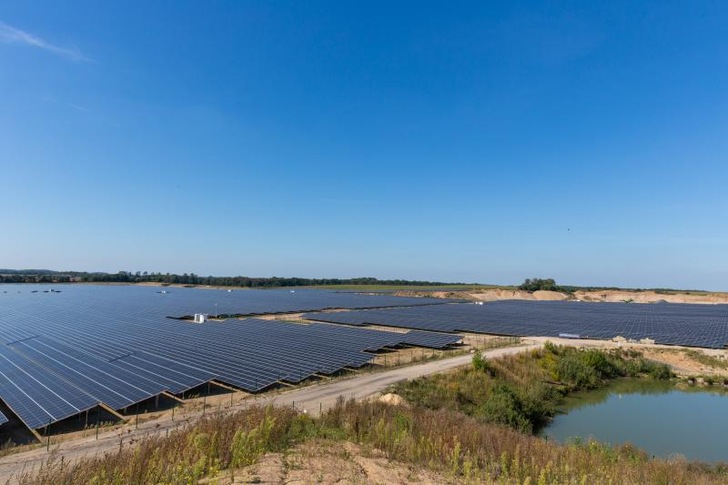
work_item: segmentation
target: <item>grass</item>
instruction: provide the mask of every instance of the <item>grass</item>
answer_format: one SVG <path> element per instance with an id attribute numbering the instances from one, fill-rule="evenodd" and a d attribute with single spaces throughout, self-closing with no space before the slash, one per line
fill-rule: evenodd
<path id="1" fill-rule="evenodd" d="M 458 291 L 473 291 L 487 289 L 511 289 L 516 288 L 511 286 L 488 285 L 474 284 L 452 284 L 450 285 L 434 285 L 430 286 L 426 285 L 418 286 L 420 285 L 323 285 L 311 287 L 322 289 L 366 292 L 389 291 Z"/>
<path id="2" fill-rule="evenodd" d="M 443 481 L 466 483 L 629 483 L 701 484 L 728 482 L 728 468 L 723 465 L 709 465 L 678 460 L 651 459 L 645 453 L 630 446 L 611 447 L 592 442 L 563 445 L 551 442 L 522 431 L 518 420 L 503 424 L 492 420 L 517 399 L 524 413 L 537 411 L 542 397 L 592 385 L 617 375 L 650 375 L 661 378 L 662 371 L 636 353 L 586 351 L 550 346 L 544 350 L 491 361 L 476 358 L 471 368 L 432 378 L 416 380 L 401 389 L 412 399 L 411 406 L 392 406 L 377 402 L 339 402 L 333 409 L 316 419 L 297 413 L 289 408 L 254 408 L 227 415 L 210 415 L 192 425 L 163 436 L 148 437 L 135 447 L 71 464 L 52 458 L 36 475 L 26 474 L 18 478 L 21 485 L 78 483 L 108 484 L 117 483 L 195 483 L 204 478 L 228 475 L 234 481 L 237 470 L 256 463 L 267 452 L 283 452 L 309 440 L 348 441 L 383 452 L 389 459 L 442 474 Z"/>
<path id="3" fill-rule="evenodd" d="M 728 361 L 712 356 L 700 351 L 689 349 L 682 350 L 686 356 L 699 363 L 712 368 L 717 369 L 728 369 Z"/>
<path id="4" fill-rule="evenodd" d="M 455 348 L 443 350 L 430 348 L 418 347 L 414 347 L 396 352 L 391 354 L 379 354 L 374 361 L 376 365 L 369 368 L 372 372 L 388 370 L 393 367 L 398 367 L 455 357 L 468 354 L 474 349 L 487 350 L 516 346 L 521 343 L 520 337 L 490 337 L 479 340 L 475 337 L 463 339 L 469 343 L 463 348 Z"/>
<path id="5" fill-rule="evenodd" d="M 227 416 L 211 416 L 188 428 L 174 432 L 167 437 L 154 437 L 143 440 L 137 447 L 72 464 L 52 459 L 38 474 L 18 477 L 23 485 L 88 483 L 99 484 L 126 483 L 195 483 L 205 477 L 220 476 L 223 471 L 233 480 L 237 469 L 256 463 L 266 452 L 283 452 L 296 444 L 315 439 L 355 442 L 382 451 L 389 459 L 438 472 L 452 481 L 474 483 L 484 482 L 515 483 L 662 483 L 681 484 L 726 483 L 728 472 L 724 467 L 651 459 L 644 453 L 630 446 L 610 447 L 591 442 L 560 445 L 499 425 L 489 424 L 453 411 L 398 407 L 377 403 L 342 402 L 317 421 L 284 408 L 255 408 Z"/>
<path id="6" fill-rule="evenodd" d="M 0 445 L 0 458 L 9 455 L 29 451 L 43 446 L 43 443 L 16 444 L 10 439 Z"/>
<path id="7" fill-rule="evenodd" d="M 566 393 L 599 387 L 608 380 L 620 377 L 648 376 L 659 379 L 669 379 L 672 375 L 668 367 L 645 359 L 638 352 L 624 351 L 579 350 L 573 347 L 560 347 L 547 343 L 543 349 L 487 361 L 478 354 L 474 355 L 473 366 L 445 374 L 440 374 L 398 384 L 393 390 L 410 402 L 429 409 L 444 409 L 455 410 L 484 422 L 506 425 L 525 433 L 532 433 L 548 422 L 555 412 L 556 406 Z"/>

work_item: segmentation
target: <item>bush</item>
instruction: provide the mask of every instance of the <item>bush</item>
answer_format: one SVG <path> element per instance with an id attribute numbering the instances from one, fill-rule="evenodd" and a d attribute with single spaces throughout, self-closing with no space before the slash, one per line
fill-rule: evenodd
<path id="1" fill-rule="evenodd" d="M 606 380 L 621 377 L 647 376 L 654 379 L 668 379 L 673 375 L 667 366 L 644 359 L 638 351 L 624 351 L 580 350 L 573 347 L 563 347 L 547 342 L 544 349 L 487 361 L 480 353 L 474 354 L 472 367 L 447 374 L 437 375 L 399 384 L 396 391 L 414 405 L 420 405 L 430 409 L 448 409 L 458 411 L 484 422 L 503 424 L 522 431 L 537 430 L 553 416 L 557 405 L 565 392 L 600 387 Z"/>
<path id="2" fill-rule="evenodd" d="M 607 379 L 619 376 L 619 368 L 608 355 L 600 351 L 591 349 L 593 350 L 588 350 L 581 353 L 581 360 L 589 367 L 593 369 L 601 379 Z"/>
<path id="3" fill-rule="evenodd" d="M 480 407 L 477 412 L 476 416 L 485 422 L 499 424 L 503 424 L 522 432 L 527 433 L 531 433 L 533 429 L 533 424 L 524 413 L 521 401 L 514 390 L 506 385 L 500 385 L 494 388 L 490 396 Z"/>
<path id="4" fill-rule="evenodd" d="M 588 389 L 596 387 L 600 381 L 599 375 L 595 369 L 591 367 L 581 358 L 573 353 L 569 353 L 568 355 L 564 355 L 557 363 L 557 373 L 559 380 L 570 384 L 572 388 L 579 389 Z"/>
<path id="5" fill-rule="evenodd" d="M 487 360 L 481 352 L 476 352 L 473 357 L 472 362 L 473 366 L 476 370 L 492 374 L 493 368 L 489 364 Z"/>
<path id="6" fill-rule="evenodd" d="M 554 291 L 563 293 L 572 294 L 578 289 L 578 287 L 557 285 L 554 279 L 550 278 L 545 279 L 537 278 L 533 278 L 531 279 L 527 279 L 518 287 L 520 290 L 532 292 L 541 290 L 548 291 Z"/>

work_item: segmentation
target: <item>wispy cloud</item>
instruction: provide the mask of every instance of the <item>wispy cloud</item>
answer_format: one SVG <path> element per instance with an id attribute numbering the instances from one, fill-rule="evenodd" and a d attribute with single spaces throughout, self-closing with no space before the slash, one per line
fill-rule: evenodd
<path id="1" fill-rule="evenodd" d="M 88 108 L 78 104 L 70 102 L 67 102 L 66 105 L 79 111 L 88 111 Z"/>
<path id="2" fill-rule="evenodd" d="M 91 60 L 75 49 L 71 49 L 57 46 L 50 43 L 36 36 L 22 30 L 18 29 L 0 21 L 0 42 L 8 44 L 17 44 L 41 49 L 72 61 L 80 62 Z"/>

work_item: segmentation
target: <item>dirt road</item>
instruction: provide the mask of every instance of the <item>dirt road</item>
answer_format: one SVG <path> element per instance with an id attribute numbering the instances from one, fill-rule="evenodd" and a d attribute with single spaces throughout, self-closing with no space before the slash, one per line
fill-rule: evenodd
<path id="1" fill-rule="evenodd" d="M 280 406 L 294 406 L 298 409 L 314 415 L 333 406 L 339 397 L 358 399 L 364 399 L 380 392 L 396 382 L 442 372 L 466 365 L 472 360 L 471 354 L 428 362 L 379 372 L 357 375 L 351 378 L 337 379 L 280 393 L 261 396 L 255 399 L 247 399 L 223 410 L 225 412 L 240 410 L 254 404 L 272 404 Z M 183 410 L 174 419 L 167 417 L 139 424 L 138 428 L 132 423 L 126 425 L 122 428 L 101 433 L 97 439 L 93 436 L 65 442 L 50 447 L 51 454 L 45 448 L 37 449 L 0 458 L 0 483 L 14 483 L 18 474 L 35 470 L 51 457 L 69 463 L 82 458 L 116 452 L 123 448 L 133 446 L 147 436 L 166 433 L 174 428 L 192 423 L 201 416 L 202 410 L 197 410 L 192 414 L 186 414 Z M 528 345 L 495 349 L 483 353 L 488 359 L 539 348 L 542 344 L 536 343 Z"/>

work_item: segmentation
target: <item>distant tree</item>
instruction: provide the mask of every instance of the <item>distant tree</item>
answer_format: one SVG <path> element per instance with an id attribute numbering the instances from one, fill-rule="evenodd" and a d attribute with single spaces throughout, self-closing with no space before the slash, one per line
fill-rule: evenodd
<path id="1" fill-rule="evenodd" d="M 444 283 L 440 282 L 400 280 L 381 280 L 371 277 L 347 278 L 349 279 L 327 278 L 318 279 L 314 278 L 286 277 L 254 278 L 245 276 L 219 277 L 209 276 L 203 277 L 193 273 L 176 274 L 156 272 L 125 271 L 121 270 L 116 273 L 88 272 L 69 271 L 63 273 L 47 270 L 22 270 L 0 269 L 0 283 L 44 283 L 67 282 L 154 282 L 158 283 L 227 286 L 255 288 L 340 285 L 361 285 L 438 286 L 460 285 L 463 283 Z"/>
<path id="2" fill-rule="evenodd" d="M 526 279 L 523 284 L 519 285 L 519 289 L 526 291 L 532 292 L 541 290 L 552 291 L 560 291 L 560 287 L 557 286 L 555 280 L 551 278 L 544 279 L 538 278 L 531 279 Z"/>

